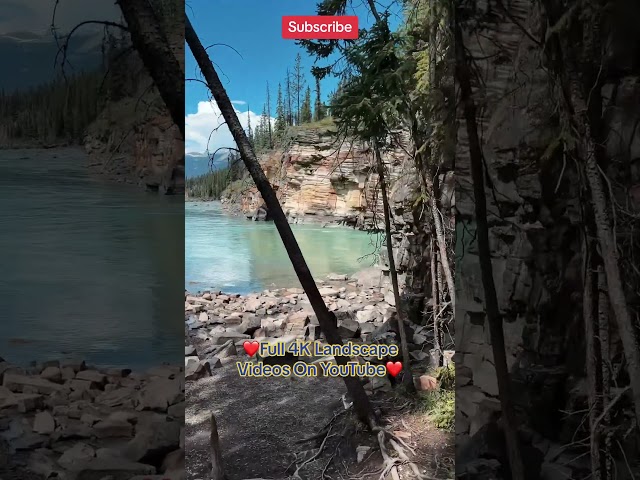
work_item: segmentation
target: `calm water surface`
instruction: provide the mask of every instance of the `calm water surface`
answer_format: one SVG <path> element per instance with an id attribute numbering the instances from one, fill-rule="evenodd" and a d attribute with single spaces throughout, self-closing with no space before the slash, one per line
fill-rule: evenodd
<path id="1" fill-rule="evenodd" d="M 271 222 L 256 222 L 225 214 L 218 202 L 186 202 L 185 207 L 185 288 L 189 291 L 200 291 L 208 289 L 218 289 L 230 293 L 245 293 L 258 291 L 275 286 L 280 287 L 300 287 L 299 283 L 276 229 Z M 330 273 L 351 274 L 373 264 L 374 238 L 366 233 L 347 228 L 323 228 L 318 225 L 293 225 L 292 228 L 304 255 L 315 278 L 322 279 Z"/>
<path id="2" fill-rule="evenodd" d="M 85 170 L 88 160 L 82 151 L 76 149 L 0 151 L 0 338 L 0 356 L 17 363 L 54 358 L 66 355 L 81 357 L 94 364 L 143 368 L 163 362 L 181 363 L 183 352 L 184 201 L 183 197 L 167 197 L 144 193 L 139 188 L 115 185 L 90 177 Z"/>

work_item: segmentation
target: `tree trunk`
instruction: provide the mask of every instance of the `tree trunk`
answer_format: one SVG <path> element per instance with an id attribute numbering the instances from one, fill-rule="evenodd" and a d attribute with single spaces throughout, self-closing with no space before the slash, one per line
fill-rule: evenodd
<path id="1" fill-rule="evenodd" d="M 472 96 L 471 75 L 460 25 L 454 20 L 454 37 L 456 58 L 455 67 L 455 75 L 459 85 L 469 143 L 469 152 L 473 184 L 478 248 L 486 312 L 489 328 L 502 412 L 505 422 L 505 432 L 508 457 L 513 480 L 524 480 L 524 470 L 516 426 L 516 420 L 512 402 L 511 383 L 506 358 L 503 326 L 493 276 L 487 217 L 486 196 L 484 182 L 483 155 L 479 138 L 476 117 L 476 107 Z"/>
<path id="2" fill-rule="evenodd" d="M 217 424 L 213 412 L 210 415 L 210 451 L 211 473 L 211 480 L 226 480 L 223 469 L 222 458 L 217 428 Z"/>
<path id="3" fill-rule="evenodd" d="M 185 111 L 184 102 L 184 73 L 177 58 L 172 51 L 167 38 L 149 1 L 145 0 L 117 0 L 129 29 L 132 42 L 159 91 L 162 99 L 167 107 L 174 123 L 179 127 L 183 140 L 185 134 L 184 115 Z"/>
<path id="4" fill-rule="evenodd" d="M 586 346 L 585 353 L 589 412 L 590 438 L 590 452 L 593 480 L 601 480 L 600 435 L 600 430 L 597 424 L 597 419 L 601 412 L 599 380 L 600 373 L 599 368 L 600 360 L 599 349 L 597 343 L 594 312 L 598 311 L 597 301 L 600 295 L 594 294 L 596 280 L 593 273 L 594 269 L 592 255 L 593 247 L 589 239 L 585 248 L 586 266 L 583 292 L 583 317 Z"/>
<path id="5" fill-rule="evenodd" d="M 395 306 L 402 352 L 404 376 L 403 377 L 403 383 L 409 391 L 414 391 L 415 388 L 410 367 L 410 359 L 405 330 L 404 317 L 401 307 L 401 302 L 399 290 L 398 280 L 394 257 L 391 230 L 391 222 L 386 180 L 385 176 L 384 167 L 379 147 L 375 139 L 373 139 L 372 144 L 374 151 L 381 189 L 381 193 L 383 204 L 386 244 L 389 263 L 389 269 L 395 302 Z"/>
<path id="6" fill-rule="evenodd" d="M 599 295 L 598 306 L 598 338 L 600 347 L 601 365 L 602 393 L 602 406 L 603 412 L 607 407 L 609 402 L 610 388 L 610 374 L 609 366 L 610 360 L 609 337 L 609 304 L 606 281 L 606 277 L 602 266 L 598 267 L 598 291 Z M 612 432 L 608 432 L 605 437 L 602 447 L 602 456 L 604 460 L 603 464 L 604 468 L 601 474 L 601 480 L 609 480 L 613 478 L 612 473 L 612 465 L 610 456 L 611 446 L 611 438 Z M 610 422 L 610 415 L 607 413 L 601 423 L 600 428 L 606 430 Z"/>
<path id="7" fill-rule="evenodd" d="M 198 65 L 234 139 L 243 160 L 272 217 L 299 280 L 317 317 L 321 329 L 329 344 L 342 345 L 342 341 L 337 329 L 336 318 L 327 308 L 310 271 L 275 193 L 259 163 L 246 135 L 238 119 L 232 104 L 208 56 L 188 18 L 185 18 L 186 40 Z M 360 420 L 373 429 L 377 428 L 377 423 L 373 408 L 358 377 L 346 376 L 343 380 L 353 400 L 354 408 Z M 346 365 L 350 359 L 343 356 L 336 356 L 336 364 Z"/>
<path id="8" fill-rule="evenodd" d="M 434 326 L 433 324 L 434 334 L 434 347 L 437 357 L 436 362 L 437 366 L 441 366 L 442 362 L 443 348 L 441 342 L 439 313 L 440 305 L 440 297 L 438 287 L 437 269 L 438 269 L 437 253 L 434 244 L 434 239 L 432 238 L 430 242 L 430 252 L 431 290 L 433 306 L 432 310 Z"/>
<path id="9" fill-rule="evenodd" d="M 447 251 L 446 240 L 444 233 L 444 229 L 438 206 L 437 196 L 434 181 L 431 175 L 422 159 L 422 154 L 416 153 L 417 166 L 421 172 L 421 176 L 426 193 L 430 198 L 429 203 L 432 215 L 435 234 L 439 251 L 439 257 L 445 277 L 450 296 L 453 311 L 455 311 L 455 285 L 452 270 L 450 265 Z"/>

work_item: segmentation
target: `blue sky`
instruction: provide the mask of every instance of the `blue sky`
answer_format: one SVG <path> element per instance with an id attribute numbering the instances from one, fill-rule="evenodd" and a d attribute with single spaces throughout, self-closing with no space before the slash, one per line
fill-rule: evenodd
<path id="1" fill-rule="evenodd" d="M 284 40 L 281 35 L 281 17 L 287 15 L 315 15 L 317 0 L 186 0 L 186 12 L 204 47 L 219 43 L 229 44 L 243 56 L 224 46 L 214 46 L 208 50 L 230 98 L 234 101 L 242 124 L 246 126 L 247 118 L 251 117 L 252 127 L 256 124 L 266 99 L 266 83 L 268 80 L 272 93 L 272 115 L 275 115 L 275 103 L 278 83 L 285 79 L 287 67 L 292 68 L 297 52 L 301 52 L 304 69 L 307 73 L 315 61 L 292 40 Z M 230 134 L 224 126 L 209 138 L 210 132 L 222 122 L 216 106 L 209 103 L 206 87 L 198 82 L 187 81 L 185 97 L 186 119 L 186 137 L 185 148 L 187 153 L 203 152 L 207 145 L 210 152 L 221 146 L 234 146 Z M 372 23 L 371 13 L 357 0 L 353 3 L 357 6 L 346 14 L 358 15 L 360 27 L 366 27 Z M 195 61 L 187 47 L 185 78 L 201 78 Z M 327 78 L 320 84 L 324 99 L 336 87 L 337 79 Z M 308 82 L 313 80 L 309 72 Z M 247 106 L 251 112 L 247 114 Z"/>

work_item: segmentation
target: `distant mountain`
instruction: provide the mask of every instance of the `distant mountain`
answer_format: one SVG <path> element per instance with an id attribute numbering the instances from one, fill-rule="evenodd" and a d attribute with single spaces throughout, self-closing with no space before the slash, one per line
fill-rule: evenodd
<path id="1" fill-rule="evenodd" d="M 209 157 L 204 154 L 195 154 L 193 153 L 185 155 L 185 178 L 191 178 L 196 177 L 212 171 L 227 167 L 228 165 L 228 153 L 220 151 L 216 156 L 212 166 L 209 165 Z"/>
<path id="2" fill-rule="evenodd" d="M 0 88 L 7 93 L 20 89 L 32 87 L 52 81 L 59 73 L 60 57 L 57 64 L 58 68 L 54 68 L 59 47 L 51 33 L 41 35 L 30 32 L 17 32 L 8 34 L 0 35 L 0 62 L 3 71 L 11 74 L 0 75 Z M 69 44 L 67 55 L 68 62 L 65 66 L 65 71 L 68 75 L 77 72 L 97 69 L 102 64 L 102 32 L 94 30 L 83 31 L 79 30 L 73 36 Z"/>

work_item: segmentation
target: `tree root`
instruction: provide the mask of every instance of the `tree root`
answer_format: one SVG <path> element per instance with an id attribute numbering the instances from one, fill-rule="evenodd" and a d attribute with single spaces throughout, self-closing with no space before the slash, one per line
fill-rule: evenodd
<path id="1" fill-rule="evenodd" d="M 384 428 L 379 427 L 377 437 L 382 457 L 384 461 L 382 471 L 378 480 L 384 480 L 390 473 L 393 480 L 399 480 L 399 476 L 397 467 L 401 465 L 408 465 L 411 469 L 416 479 L 421 480 L 438 480 L 434 477 L 427 476 L 421 473 L 417 464 L 411 460 L 405 451 L 405 449 L 415 456 L 415 451 L 401 439 Z M 397 457 L 390 457 L 389 450 L 385 445 L 385 437 L 387 437 L 391 446 L 397 455 Z"/>

